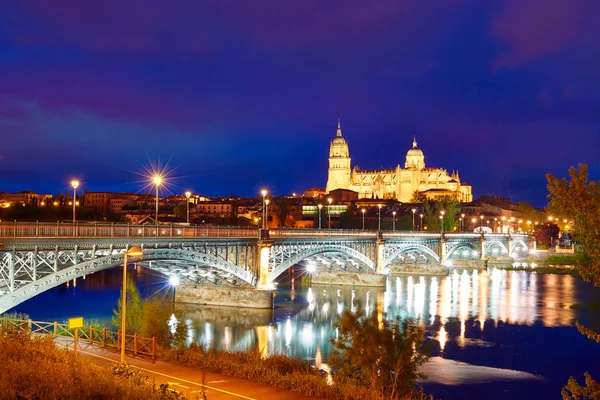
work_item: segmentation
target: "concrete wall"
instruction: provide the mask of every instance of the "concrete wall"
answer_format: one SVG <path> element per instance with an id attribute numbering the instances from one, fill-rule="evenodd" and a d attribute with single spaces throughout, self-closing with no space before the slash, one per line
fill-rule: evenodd
<path id="1" fill-rule="evenodd" d="M 254 308 L 235 308 L 212 306 L 199 304 L 181 303 L 176 303 L 175 308 L 175 312 L 178 316 L 182 315 L 187 318 L 197 321 L 211 321 L 218 325 L 233 326 L 245 326 L 249 327 L 258 326 L 267 326 L 273 321 L 273 308 L 267 308 L 260 309 Z"/>
<path id="2" fill-rule="evenodd" d="M 346 272 L 340 272 L 318 271 L 311 279 L 311 284 L 324 285 L 333 285 L 356 286 L 385 286 L 386 279 L 386 275 L 370 273 Z"/>
<path id="3" fill-rule="evenodd" d="M 446 267 L 438 264 L 392 264 L 390 271 L 393 274 L 410 274 L 433 275 L 447 275 L 447 271 Z"/>
<path id="4" fill-rule="evenodd" d="M 205 285 L 185 283 L 180 285 L 176 288 L 175 299 L 175 303 L 185 303 L 248 308 L 273 308 L 273 291 L 239 287 Z"/>

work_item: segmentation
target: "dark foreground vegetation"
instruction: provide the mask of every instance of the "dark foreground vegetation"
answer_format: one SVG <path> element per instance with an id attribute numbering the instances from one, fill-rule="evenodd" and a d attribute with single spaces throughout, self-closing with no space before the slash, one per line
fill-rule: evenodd
<path id="1" fill-rule="evenodd" d="M 336 324 L 340 333 L 337 340 L 332 342 L 336 350 L 331 358 L 331 363 L 336 367 L 332 376 L 328 376 L 325 371 L 317 369 L 308 362 L 281 355 L 272 355 L 265 357 L 258 353 L 244 352 L 231 352 L 207 348 L 197 345 L 163 348 L 161 356 L 163 360 L 251 381 L 262 384 L 303 394 L 334 400 L 385 400 L 432 399 L 416 386 L 416 380 L 422 377 L 418 372 L 418 368 L 427 358 L 422 349 L 423 330 L 410 322 L 403 323 L 379 321 L 375 313 L 368 318 L 361 314 L 356 315 L 346 312 Z"/>
<path id="2" fill-rule="evenodd" d="M 57 347 L 51 337 L 33 337 L 27 332 L 18 330 L 0 329 L 0 400 L 26 399 L 30 400 L 73 399 L 89 400 L 139 399 L 158 400 L 179 399 L 178 395 L 170 391 L 167 386 L 157 386 L 136 368 L 118 364 L 112 369 L 98 366 L 83 358 L 74 356 L 71 352 Z"/>

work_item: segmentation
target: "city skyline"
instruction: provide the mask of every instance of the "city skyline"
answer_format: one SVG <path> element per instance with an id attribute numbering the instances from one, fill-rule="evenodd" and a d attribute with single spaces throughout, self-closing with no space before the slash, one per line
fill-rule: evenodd
<path id="1" fill-rule="evenodd" d="M 108 2 L 93 9 L 78 4 L 51 5 L 31 0 L 5 5 L 0 17 L 0 83 L 1 189 L 6 191 L 69 192 L 71 178 L 77 178 L 90 191 L 141 191 L 140 178 L 128 171 L 142 172 L 139 162 L 171 159 L 178 188 L 208 195 L 256 196 L 264 186 L 278 196 L 326 185 L 329 144 L 340 117 L 345 137 L 353 144 L 352 157 L 364 169 L 388 168 L 402 162 L 415 134 L 432 167 L 458 169 L 462 180 L 472 186 L 475 198 L 487 192 L 526 201 L 538 207 L 546 205 L 545 173 L 566 176 L 569 165 L 588 163 L 592 180 L 598 177 L 600 86 L 600 50 L 593 40 L 600 35 L 594 16 L 600 14 L 600 4 L 589 2 L 500 1 L 492 4 L 468 0 L 427 3 L 384 0 L 375 5 L 355 1 L 320 4 L 264 1 L 234 5 L 181 4 L 177 7 L 152 0 L 142 8 Z"/>

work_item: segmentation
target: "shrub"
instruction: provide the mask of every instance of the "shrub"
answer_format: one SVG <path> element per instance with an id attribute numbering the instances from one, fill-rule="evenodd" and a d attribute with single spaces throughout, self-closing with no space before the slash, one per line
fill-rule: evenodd
<path id="1" fill-rule="evenodd" d="M 2 359 L 0 366 L 0 400 L 20 398 L 31 399 L 37 398 L 42 399 L 126 399 L 173 399 L 178 397 L 171 393 L 161 391 L 143 379 L 130 379 L 112 374 L 110 370 L 85 361 L 66 350 L 57 348 L 51 337 L 31 337 L 27 332 L 12 330 L 0 330 L 0 352 Z"/>

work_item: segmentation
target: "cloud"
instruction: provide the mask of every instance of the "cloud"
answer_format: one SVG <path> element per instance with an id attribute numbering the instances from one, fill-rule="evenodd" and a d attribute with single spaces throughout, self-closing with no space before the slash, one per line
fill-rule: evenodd
<path id="1" fill-rule="evenodd" d="M 576 47 L 583 47 L 588 51 L 594 51 L 599 54 L 596 41 L 599 33 L 597 19 L 600 12 L 600 3 L 595 0 L 570 0 L 566 1 L 530 0 L 504 0 L 500 8 L 491 20 L 491 34 L 505 47 L 496 58 L 494 62 L 494 68 L 513 67 L 530 63 L 545 57 Z"/>

